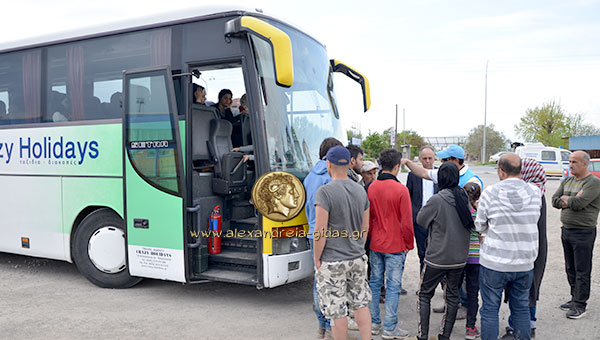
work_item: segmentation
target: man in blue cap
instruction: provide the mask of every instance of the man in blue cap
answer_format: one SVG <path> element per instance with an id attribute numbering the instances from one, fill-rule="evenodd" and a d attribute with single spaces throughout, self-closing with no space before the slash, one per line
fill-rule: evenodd
<path id="1" fill-rule="evenodd" d="M 478 176 L 469 169 L 468 165 L 464 163 L 465 155 L 463 148 L 455 144 L 451 144 L 445 149 L 435 154 L 444 162 L 448 161 L 454 163 L 458 166 L 460 175 L 459 180 L 459 186 L 462 187 L 469 182 L 473 182 L 479 185 L 483 191 L 483 182 Z M 419 177 L 430 180 L 437 184 L 437 169 L 426 169 L 418 164 L 407 159 L 402 159 L 402 165 L 406 165 L 411 171 L 414 174 Z"/>
<path id="2" fill-rule="evenodd" d="M 371 300 L 371 292 L 367 279 L 367 258 L 364 247 L 369 225 L 369 201 L 364 188 L 347 177 L 351 159 L 350 153 L 344 146 L 333 146 L 326 154 L 327 171 L 331 177 L 331 182 L 319 188 L 315 200 L 314 257 L 319 305 L 325 317 L 332 320 L 332 329 L 335 340 L 346 340 L 348 324 L 347 317 L 349 308 L 353 310 L 362 339 L 371 339 L 371 318 L 368 306 Z"/>

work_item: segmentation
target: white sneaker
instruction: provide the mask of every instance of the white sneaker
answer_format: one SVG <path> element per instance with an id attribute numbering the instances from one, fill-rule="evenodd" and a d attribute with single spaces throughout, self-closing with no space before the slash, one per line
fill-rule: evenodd
<path id="1" fill-rule="evenodd" d="M 406 339 L 409 335 L 408 331 L 406 331 L 398 327 L 391 331 L 388 331 L 384 330 L 382 335 L 382 339 Z"/>
<path id="2" fill-rule="evenodd" d="M 381 324 L 377 324 L 373 323 L 372 326 L 371 334 L 373 335 L 377 335 L 381 333 L 382 329 L 382 325 Z"/>

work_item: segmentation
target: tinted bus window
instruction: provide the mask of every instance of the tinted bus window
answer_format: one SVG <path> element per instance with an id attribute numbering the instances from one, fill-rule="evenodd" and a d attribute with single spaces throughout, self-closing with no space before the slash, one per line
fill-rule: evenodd
<path id="1" fill-rule="evenodd" d="M 122 114 L 122 74 L 124 70 L 160 65 L 169 65 L 171 58 L 171 33 L 170 29 L 155 30 L 95 39 L 82 42 L 59 45 L 48 48 L 47 69 L 47 80 L 45 88 L 47 101 L 47 108 L 43 121 L 52 122 L 120 118 Z"/>
<path id="2" fill-rule="evenodd" d="M 41 50 L 31 50 L 24 52 L 18 52 L 6 54 L 0 56 L 0 102 L 0 110 L 5 111 L 0 117 L 0 124 L 17 124 L 38 122 L 40 117 L 41 109 L 41 94 L 40 90 L 41 74 Z"/>

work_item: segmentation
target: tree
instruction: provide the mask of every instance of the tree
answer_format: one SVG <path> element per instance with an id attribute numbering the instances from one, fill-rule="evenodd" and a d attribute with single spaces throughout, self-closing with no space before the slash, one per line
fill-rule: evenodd
<path id="1" fill-rule="evenodd" d="M 561 106 L 553 100 L 543 104 L 541 107 L 536 107 L 533 109 L 527 109 L 524 117 L 521 117 L 519 124 L 515 125 L 515 132 L 522 137 L 528 142 L 539 142 L 549 146 L 558 146 L 562 144 L 565 131 L 566 115 Z"/>
<path id="2" fill-rule="evenodd" d="M 371 133 L 369 130 L 369 134 L 362 140 L 362 148 L 366 156 L 376 159 L 379 155 L 383 149 L 391 147 L 390 137 L 391 135 L 391 129 L 387 129 L 383 134 L 376 132 Z"/>
<path id="3" fill-rule="evenodd" d="M 573 137 L 578 136 L 585 136 L 596 135 L 600 134 L 600 130 L 593 125 L 592 124 L 584 123 L 582 114 L 575 114 L 567 117 L 567 127 L 568 131 L 567 136 Z"/>
<path id="4" fill-rule="evenodd" d="M 377 158 L 383 149 L 392 147 L 391 138 L 394 132 L 394 128 L 390 127 L 381 133 L 375 132 L 371 132 L 363 139 L 362 144 L 363 150 L 368 157 Z M 410 130 L 405 130 L 406 134 L 404 137 L 403 132 L 398 133 L 396 137 L 396 143 L 399 148 L 403 141 L 403 136 L 406 143 L 411 145 L 411 158 L 417 156 L 418 156 L 420 149 L 425 143 L 423 138 L 414 131 Z"/>
<path id="5" fill-rule="evenodd" d="M 355 130 L 350 129 L 346 130 L 346 132 L 348 141 L 350 141 L 352 137 L 354 137 L 362 139 L 362 133 L 354 131 Z"/>
<path id="6" fill-rule="evenodd" d="M 419 135 L 418 135 L 416 131 L 410 130 L 399 132 L 396 140 L 398 145 L 402 144 L 404 140 L 405 143 L 411 145 L 410 158 L 419 157 L 420 149 L 425 143 L 424 139 Z"/>
<path id="7" fill-rule="evenodd" d="M 522 137 L 528 142 L 540 142 L 548 146 L 562 146 L 568 148 L 568 143 L 565 138 L 567 137 L 600 134 L 600 130 L 593 125 L 584 123 L 582 114 L 577 114 L 571 115 L 567 114 L 559 104 L 553 100 L 533 109 L 527 109 L 525 116 L 520 119 L 520 123 L 515 125 L 515 132 Z"/>
<path id="8" fill-rule="evenodd" d="M 486 149 L 488 154 L 493 154 L 499 151 L 505 150 L 508 142 L 504 135 L 500 132 L 495 130 L 494 124 L 492 124 L 486 127 Z M 483 142 L 483 125 L 479 125 L 470 131 L 466 143 L 465 148 L 468 153 L 472 155 L 480 155 L 482 150 Z M 485 158 L 482 162 L 488 161 Z"/>

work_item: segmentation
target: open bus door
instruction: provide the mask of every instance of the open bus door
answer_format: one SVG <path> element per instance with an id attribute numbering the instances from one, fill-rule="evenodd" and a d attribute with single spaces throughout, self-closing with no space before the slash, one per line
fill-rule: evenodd
<path id="1" fill-rule="evenodd" d="M 178 118 L 170 67 L 163 66 L 136 70 L 125 71 L 123 85 L 124 94 L 123 141 L 124 210 L 127 230 L 128 267 L 131 275 L 135 276 L 185 282 L 184 227 L 184 179 L 182 163 L 182 150 L 178 125 Z"/>

